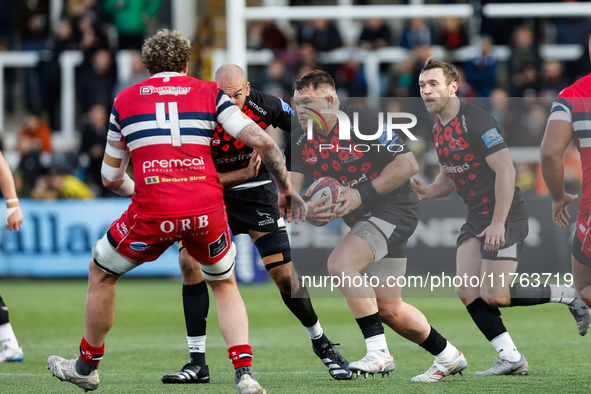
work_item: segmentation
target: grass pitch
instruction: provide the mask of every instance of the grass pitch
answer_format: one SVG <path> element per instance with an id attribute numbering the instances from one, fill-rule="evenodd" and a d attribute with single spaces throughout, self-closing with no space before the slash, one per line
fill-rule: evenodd
<path id="1" fill-rule="evenodd" d="M 397 363 L 392 378 L 360 379 L 349 381 L 334 381 L 312 350 L 306 332 L 283 304 L 275 285 L 260 286 L 240 286 L 250 318 L 250 339 L 254 352 L 254 368 L 257 379 L 269 393 L 449 393 L 513 393 L 591 392 L 591 337 L 579 337 L 573 319 L 565 305 L 554 304 L 530 307 L 507 308 L 503 310 L 504 321 L 520 351 L 527 356 L 530 366 L 530 376 L 474 377 L 473 372 L 488 368 L 496 352 L 477 329 L 458 299 L 407 299 L 425 314 L 435 328 L 465 353 L 469 363 L 465 376 L 451 376 L 436 384 L 412 383 L 409 379 L 431 367 L 433 358 L 421 348 L 386 329 L 389 346 Z M 172 279 L 142 279 L 122 278 L 117 287 L 117 315 L 114 327 L 107 338 L 105 356 L 99 368 L 101 383 L 97 393 L 237 393 L 225 344 L 219 330 L 213 296 L 209 319 L 207 346 L 207 361 L 210 367 L 211 383 L 196 385 L 163 385 L 159 379 L 162 374 L 177 372 L 188 360 L 181 297 L 181 283 Z M 83 314 L 86 291 L 86 280 L 37 280 L 3 279 L 0 283 L 0 293 L 9 307 L 10 319 L 25 354 L 24 363 L 0 363 L 0 393 L 81 393 L 82 389 L 52 377 L 46 366 L 47 355 L 56 354 L 69 358 L 76 354 L 83 331 Z M 314 299 L 313 303 L 326 333 L 335 342 L 341 342 L 340 352 L 351 361 L 361 358 L 366 353 L 363 338 L 343 299 Z"/>

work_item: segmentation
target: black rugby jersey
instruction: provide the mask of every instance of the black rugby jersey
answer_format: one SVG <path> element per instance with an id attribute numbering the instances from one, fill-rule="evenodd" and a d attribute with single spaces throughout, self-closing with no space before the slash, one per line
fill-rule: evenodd
<path id="1" fill-rule="evenodd" d="M 315 132 L 312 140 L 307 140 L 307 134 L 300 126 L 293 132 L 285 147 L 286 164 L 288 171 L 312 174 L 316 179 L 326 176 L 335 178 L 345 187 L 356 188 L 378 176 L 387 164 L 392 162 L 397 155 L 409 152 L 408 148 L 397 134 L 393 132 L 391 141 L 387 139 L 385 125 L 378 124 L 378 115 L 369 111 L 341 103 L 339 110 L 347 113 L 351 122 L 350 140 L 339 140 L 339 123 L 325 136 Z M 374 208 L 387 202 L 403 203 L 408 201 L 413 190 L 409 180 L 402 185 L 372 202 Z M 354 112 L 359 114 L 359 129 L 362 134 L 369 135 L 376 133 L 378 129 L 383 129 L 382 136 L 377 140 L 366 141 L 358 138 L 352 130 L 353 126 Z M 356 211 L 344 218 L 347 224 L 357 219 L 370 210 L 362 204 Z"/>
<path id="2" fill-rule="evenodd" d="M 439 162 L 454 181 L 458 193 L 464 200 L 468 207 L 469 212 L 468 217 L 480 223 L 490 222 L 494 213 L 495 197 L 495 184 L 496 174 L 489 166 L 485 158 L 507 146 L 501 135 L 499 126 L 492 116 L 477 106 L 461 102 L 458 114 L 447 125 L 442 125 L 439 120 L 435 124 L 432 131 L 433 135 L 433 142 L 438 156 Z M 512 203 L 507 220 L 514 220 L 528 217 L 527 209 L 519 188 L 516 185 Z"/>
<path id="3" fill-rule="evenodd" d="M 242 111 L 264 130 L 271 125 L 286 131 L 291 131 L 292 119 L 293 111 L 288 103 L 277 97 L 263 93 L 255 89 L 251 88 L 249 97 L 247 95 Z M 217 171 L 221 173 L 229 172 L 241 169 L 247 167 L 249 160 L 252 155 L 253 149 L 247 146 L 227 133 L 218 125 L 215 131 L 212 139 L 211 148 L 213 160 Z M 265 180 L 270 179 L 270 174 L 262 162 L 259 169 L 258 176 L 253 180 Z"/>

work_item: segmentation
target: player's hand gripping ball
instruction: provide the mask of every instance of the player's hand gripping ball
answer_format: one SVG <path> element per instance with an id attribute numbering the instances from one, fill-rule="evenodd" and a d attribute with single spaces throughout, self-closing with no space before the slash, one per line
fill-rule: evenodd
<path id="1" fill-rule="evenodd" d="M 336 203 L 338 199 L 342 197 L 344 193 L 343 189 L 337 180 L 331 177 L 323 177 L 316 180 L 308 189 L 309 190 L 305 194 L 310 196 L 310 203 L 315 202 L 327 196 L 329 196 L 328 200 L 318 206 L 321 207 L 325 205 L 336 204 L 333 208 L 325 210 L 324 213 L 334 213 L 343 203 Z M 307 222 L 318 227 L 324 226 L 331 221 L 306 219 Z"/>

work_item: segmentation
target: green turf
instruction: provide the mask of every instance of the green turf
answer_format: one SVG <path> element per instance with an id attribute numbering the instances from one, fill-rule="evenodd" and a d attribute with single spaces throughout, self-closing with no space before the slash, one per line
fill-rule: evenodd
<path id="1" fill-rule="evenodd" d="M 419 384 L 409 382 L 413 376 L 426 370 L 432 364 L 432 357 L 422 349 L 387 330 L 388 343 L 396 361 L 396 369 L 391 378 L 361 379 L 343 382 L 332 380 L 321 362 L 313 353 L 305 331 L 284 306 L 274 285 L 242 286 L 241 290 L 249 311 L 251 344 L 254 350 L 254 368 L 257 379 L 271 393 L 412 393 L 435 392 L 462 393 L 591 392 L 591 337 L 582 338 L 577 333 L 574 320 L 564 305 L 547 305 L 503 310 L 504 321 L 521 352 L 525 354 L 530 364 L 530 376 L 472 377 L 475 371 L 486 369 L 493 362 L 494 350 L 475 327 L 458 299 L 409 299 L 411 303 L 423 311 L 433 326 L 464 352 L 469 362 L 466 376 L 452 376 L 437 384 Z M 237 393 L 225 345 L 221 336 L 213 302 L 210 313 L 207 346 L 207 358 L 211 373 L 211 383 L 200 385 L 164 385 L 159 381 L 162 374 L 175 372 L 187 361 L 187 355 L 179 282 L 171 279 L 134 279 L 122 278 L 117 289 L 118 310 L 115 325 L 107 339 L 105 356 L 100 368 L 100 393 Z M 41 281 L 4 279 L 0 283 L 0 293 L 9 307 L 11 322 L 26 354 L 24 363 L 0 363 L 0 393 L 82 393 L 81 389 L 52 377 L 46 366 L 47 355 L 56 354 L 70 358 L 76 353 L 82 333 L 86 282 L 81 280 Z M 359 359 L 366 353 L 363 339 L 344 301 L 340 299 L 315 299 L 314 304 L 326 333 L 333 341 L 341 343 L 340 350 L 349 360 Z"/>

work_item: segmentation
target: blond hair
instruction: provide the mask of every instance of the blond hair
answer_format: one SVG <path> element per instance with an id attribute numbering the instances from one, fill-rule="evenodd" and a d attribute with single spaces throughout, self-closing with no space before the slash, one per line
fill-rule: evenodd
<path id="1" fill-rule="evenodd" d="M 144 65 L 150 73 L 155 74 L 161 72 L 182 72 L 188 64 L 191 52 L 191 42 L 178 31 L 171 31 L 167 29 L 161 29 L 153 36 L 145 40 L 142 49 L 142 60 Z"/>

